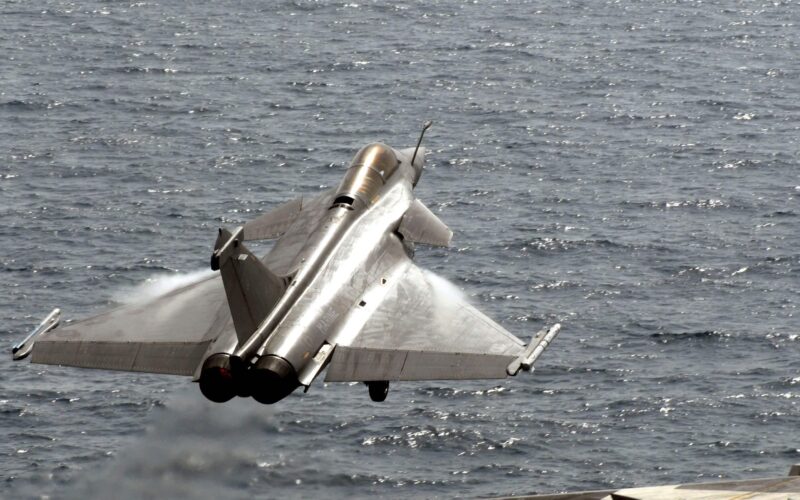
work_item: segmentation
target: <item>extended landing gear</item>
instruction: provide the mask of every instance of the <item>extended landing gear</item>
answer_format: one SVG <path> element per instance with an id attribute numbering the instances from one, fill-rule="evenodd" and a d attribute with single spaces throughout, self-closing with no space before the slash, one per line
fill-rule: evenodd
<path id="1" fill-rule="evenodd" d="M 371 400 L 375 402 L 381 402 L 385 401 L 389 391 L 389 381 L 372 381 L 370 382 L 366 382 Z"/>

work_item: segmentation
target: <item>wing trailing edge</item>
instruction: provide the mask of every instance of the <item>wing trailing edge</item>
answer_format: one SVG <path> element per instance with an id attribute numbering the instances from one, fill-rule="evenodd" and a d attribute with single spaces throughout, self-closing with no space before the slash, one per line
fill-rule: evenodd
<path id="1" fill-rule="evenodd" d="M 334 382 L 347 381 L 410 381 L 433 380 L 482 379 L 501 379 L 507 377 L 506 366 L 514 360 L 515 356 L 468 353 L 361 348 L 337 347 L 326 372 L 326 381 Z"/>
<path id="2" fill-rule="evenodd" d="M 121 342 L 88 340 L 84 341 L 60 342 L 45 339 L 36 342 L 32 357 L 34 363 L 72 366 L 86 368 L 155 373 L 191 376 L 211 341 L 191 342 Z"/>

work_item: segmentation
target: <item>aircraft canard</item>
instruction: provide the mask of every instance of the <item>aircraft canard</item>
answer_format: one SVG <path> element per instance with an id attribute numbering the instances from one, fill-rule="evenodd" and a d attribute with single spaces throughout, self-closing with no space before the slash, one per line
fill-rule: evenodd
<path id="1" fill-rule="evenodd" d="M 500 379 L 529 369 L 559 332 L 559 325 L 538 332 L 527 345 L 442 285 L 440 278 L 417 267 L 412 261 L 414 244 L 448 246 L 453 232 L 414 195 L 414 188 L 422 173 L 425 151 L 421 147 L 398 150 L 376 142 L 358 151 L 338 187 L 311 197 L 294 199 L 234 230 L 220 229 L 211 259 L 216 274 L 143 303 L 124 306 L 87 319 L 60 325 L 60 310 L 55 310 L 27 337 L 13 348 L 14 360 L 29 357 L 35 363 L 192 376 L 208 399 L 222 403 L 236 396 L 251 397 L 262 403 L 276 403 L 299 387 L 307 389 L 324 370 L 327 382 L 364 381 L 373 400 L 384 401 L 390 381 L 442 379 Z M 277 239 L 268 254 L 259 259 L 244 243 L 264 239 Z"/>

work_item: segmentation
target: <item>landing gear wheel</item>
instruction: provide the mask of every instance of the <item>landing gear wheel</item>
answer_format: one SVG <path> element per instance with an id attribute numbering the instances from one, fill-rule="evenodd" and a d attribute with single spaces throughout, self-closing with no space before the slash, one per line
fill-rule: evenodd
<path id="1" fill-rule="evenodd" d="M 388 394 L 389 388 L 389 381 L 373 381 L 366 383 L 368 387 L 370 397 L 372 401 L 377 402 L 384 402 Z"/>

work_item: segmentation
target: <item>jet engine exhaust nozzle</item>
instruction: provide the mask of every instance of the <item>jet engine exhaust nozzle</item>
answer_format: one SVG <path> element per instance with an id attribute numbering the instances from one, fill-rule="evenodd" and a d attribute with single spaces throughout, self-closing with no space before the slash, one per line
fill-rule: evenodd
<path id="1" fill-rule="evenodd" d="M 262 356 L 247 372 L 250 393 L 255 400 L 264 404 L 273 404 L 287 396 L 300 385 L 296 372 L 290 363 L 280 357 L 273 355 Z"/>
<path id="2" fill-rule="evenodd" d="M 236 383 L 231 366 L 229 354 L 221 353 L 210 355 L 203 364 L 199 381 L 200 389 L 203 395 L 208 399 L 214 402 L 221 403 L 227 402 L 237 395 L 237 390 Z"/>

